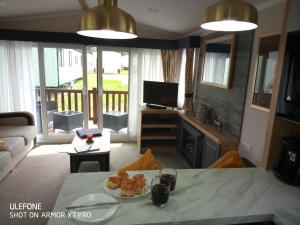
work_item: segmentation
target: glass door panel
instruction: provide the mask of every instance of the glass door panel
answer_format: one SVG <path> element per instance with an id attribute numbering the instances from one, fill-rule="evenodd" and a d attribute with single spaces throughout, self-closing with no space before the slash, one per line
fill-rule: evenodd
<path id="1" fill-rule="evenodd" d="M 84 85 L 82 49 L 61 48 L 49 47 L 43 47 L 44 63 L 45 85 L 46 128 L 47 127 L 47 135 L 61 135 L 74 134 L 76 130 L 84 127 L 84 97 L 83 95 Z"/>
<path id="2" fill-rule="evenodd" d="M 33 60 L 32 66 L 33 64 L 32 71 L 32 76 L 34 81 L 35 87 L 35 93 L 36 111 L 36 124 L 37 132 L 38 136 L 42 135 L 42 114 L 41 95 L 40 77 L 39 68 L 40 70 L 38 48 L 37 46 L 32 48 L 32 62 Z"/>
<path id="3" fill-rule="evenodd" d="M 129 51 L 113 50 L 102 50 L 102 76 L 103 98 L 102 111 L 103 109 L 103 129 L 110 131 L 111 134 L 116 135 L 128 135 L 128 92 L 129 70 Z"/>
<path id="4" fill-rule="evenodd" d="M 98 89 L 97 68 L 97 47 L 87 47 L 87 78 L 88 96 L 89 116 L 88 123 L 88 127 L 91 128 L 98 128 L 98 112 L 99 108 L 98 95 Z"/>

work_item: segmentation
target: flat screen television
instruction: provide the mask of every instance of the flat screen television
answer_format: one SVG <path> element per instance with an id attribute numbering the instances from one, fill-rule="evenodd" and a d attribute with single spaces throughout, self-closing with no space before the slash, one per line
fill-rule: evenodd
<path id="1" fill-rule="evenodd" d="M 277 115 L 300 123 L 300 45 L 299 41 L 300 37 L 300 31 L 293 32 L 289 33 L 288 32 L 284 61 L 282 73 L 282 77 L 280 85 L 280 90 L 278 99 L 277 110 Z"/>
<path id="2" fill-rule="evenodd" d="M 178 83 L 157 82 L 151 81 L 144 81 L 144 85 L 143 102 L 145 103 L 149 106 L 158 106 L 173 107 L 177 107 L 178 86 Z"/>

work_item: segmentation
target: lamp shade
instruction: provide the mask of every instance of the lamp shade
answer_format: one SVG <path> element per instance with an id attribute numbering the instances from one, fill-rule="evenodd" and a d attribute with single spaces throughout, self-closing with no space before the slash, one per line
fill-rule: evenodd
<path id="1" fill-rule="evenodd" d="M 222 0 L 208 7 L 205 11 L 202 21 L 201 27 L 204 29 L 218 31 L 238 31 L 249 30 L 257 28 L 258 14 L 256 8 L 252 5 L 248 3 L 241 0 Z"/>
<path id="2" fill-rule="evenodd" d="M 137 37 L 136 23 L 133 17 L 129 14 L 122 10 L 117 7 L 117 0 L 99 0 L 99 6 L 84 11 L 80 18 L 80 29 L 77 33 L 81 35 L 98 38 L 115 39 L 131 39 Z"/>

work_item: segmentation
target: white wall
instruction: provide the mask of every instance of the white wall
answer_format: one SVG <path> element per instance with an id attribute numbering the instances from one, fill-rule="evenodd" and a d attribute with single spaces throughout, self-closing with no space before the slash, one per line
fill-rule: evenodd
<path id="1" fill-rule="evenodd" d="M 254 42 L 252 52 L 251 64 L 248 85 L 247 92 L 244 115 L 239 150 L 241 155 L 247 158 L 256 165 L 260 165 L 263 157 L 263 153 L 268 117 L 269 113 L 261 110 L 257 109 L 251 107 L 253 82 L 255 81 L 255 72 L 256 62 L 258 43 L 258 38 L 263 34 L 275 31 L 280 30 L 282 25 L 285 7 L 285 2 L 266 9 L 259 11 L 259 22 L 257 30 L 255 32 Z"/>
<path id="2" fill-rule="evenodd" d="M 58 15 L 44 16 L 26 17 L 20 18 L 8 19 L 4 19 L 0 20 L 0 28 L 3 29 L 29 30 L 34 31 L 40 31 L 61 32 L 65 32 L 74 33 L 78 30 L 80 14 L 75 13 L 71 14 Z M 139 24 L 137 25 L 138 36 L 142 38 L 164 39 L 168 39 L 173 40 L 181 37 L 175 34 L 157 29 L 146 26 Z"/>

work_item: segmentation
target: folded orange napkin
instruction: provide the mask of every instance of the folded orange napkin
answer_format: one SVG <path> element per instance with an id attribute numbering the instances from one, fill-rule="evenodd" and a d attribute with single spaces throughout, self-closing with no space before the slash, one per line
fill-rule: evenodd
<path id="1" fill-rule="evenodd" d="M 4 147 L 5 143 L 5 141 L 1 139 L 0 140 L 0 149 Z"/>
<path id="2" fill-rule="evenodd" d="M 230 151 L 225 154 L 209 166 L 209 168 L 241 168 L 245 167 L 245 166 L 241 158 L 240 157 L 239 153 L 237 151 L 231 150 L 233 151 Z"/>
<path id="3" fill-rule="evenodd" d="M 150 148 L 147 151 L 136 160 L 129 164 L 119 169 L 118 171 L 126 171 L 143 170 L 159 170 L 162 168 L 160 163 L 156 160 L 155 159 Z"/>

